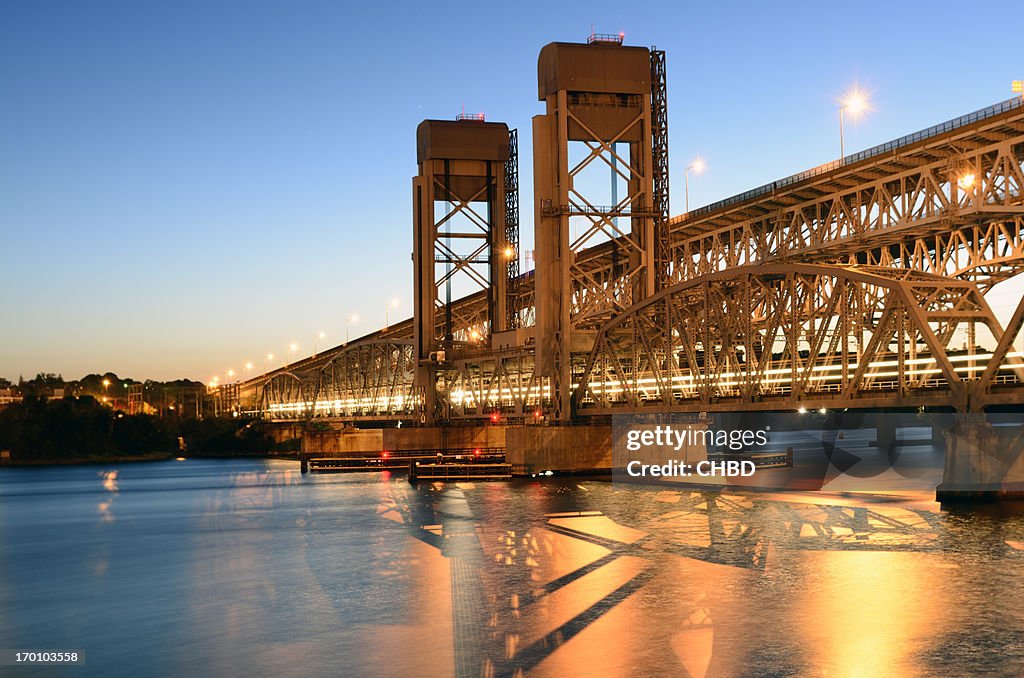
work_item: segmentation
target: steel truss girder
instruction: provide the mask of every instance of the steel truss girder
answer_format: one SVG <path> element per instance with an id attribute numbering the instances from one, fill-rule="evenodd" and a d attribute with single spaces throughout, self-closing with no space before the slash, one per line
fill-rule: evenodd
<path id="1" fill-rule="evenodd" d="M 316 417 L 347 418 L 377 417 L 382 418 L 418 417 L 422 406 L 422 392 L 413 385 L 416 362 L 412 340 L 382 339 L 355 343 L 336 353 L 322 365 L 302 373 L 288 372 L 279 373 L 264 385 L 261 409 L 265 417 L 273 419 L 306 420 Z"/>
<path id="2" fill-rule="evenodd" d="M 519 349 L 468 357 L 452 361 L 438 372 L 438 417 L 443 420 L 460 419 L 483 419 L 495 412 L 501 412 L 503 416 L 518 417 L 535 417 L 547 410 L 550 404 L 550 391 L 549 380 L 536 374 L 534 352 L 529 349 Z"/>
<path id="3" fill-rule="evenodd" d="M 840 235 L 837 243 L 811 238 L 811 231 L 791 230 L 789 240 L 777 236 L 773 242 L 805 248 L 796 250 L 801 261 L 823 263 L 855 263 L 916 270 L 974 281 L 983 292 L 995 282 L 1021 271 L 1024 258 L 1024 215 L 1020 214 L 1021 159 L 1024 154 L 1024 107 L 994 121 L 985 120 L 959 127 L 954 140 L 940 139 L 893 150 L 850 167 L 822 173 L 812 180 L 740 205 L 716 210 L 698 218 L 672 220 L 672 244 L 677 253 L 685 242 L 704 242 L 704 250 L 693 246 L 690 251 L 707 261 L 702 271 L 745 262 L 739 253 L 747 246 L 753 252 L 766 252 L 765 247 L 754 248 L 745 242 L 755 237 L 754 224 L 766 222 L 783 211 L 818 205 L 808 216 L 823 214 L 821 236 Z M 611 319 L 613 311 L 595 312 L 611 298 L 627 293 L 627 263 L 611 242 L 576 252 L 574 265 L 586 273 L 573 281 L 569 298 L 574 318 L 589 315 L 597 327 Z M 470 342 L 474 334 L 488 335 L 487 296 L 480 292 L 452 303 L 455 339 Z M 518 278 L 516 312 L 523 328 L 535 325 L 534 278 L 530 271 Z M 957 200 L 949 199 L 953 188 L 935 168 L 973 170 L 976 179 L 968 186 L 956 185 Z M 992 402 L 1014 386 L 995 383 L 1007 374 L 1001 370 L 987 377 L 986 402 Z M 411 321 L 395 323 L 383 336 L 405 338 L 414 335 Z M 829 227 L 823 222 L 829 217 L 861 225 L 861 237 L 847 237 L 842 234 L 857 231 L 851 226 Z M 857 401 L 864 406 L 893 404 L 890 394 L 879 394 L 877 401 L 862 392 Z M 273 373 L 245 384 L 250 394 L 260 388 Z M 338 347 L 312 360 L 317 366 L 332 358 Z M 917 207 L 907 212 L 897 212 L 888 203 Z M 935 206 L 930 216 L 923 206 Z M 794 254 L 783 250 L 779 258 Z M 443 333 L 441 321 L 436 336 Z M 678 280 L 682 271 L 673 271 Z"/>
<path id="4" fill-rule="evenodd" d="M 577 414 L 652 411 L 698 411 L 732 409 L 788 409 L 809 405 L 816 407 L 856 407 L 918 405 L 949 405 L 963 410 L 983 407 L 994 386 L 1024 394 L 1024 364 L 1017 358 L 1004 363 L 1009 345 L 1022 320 L 1006 335 L 975 283 L 903 269 L 802 264 L 769 264 L 713 273 L 669 288 L 609 322 L 599 332 L 586 369 L 573 394 Z M 997 347 L 968 346 L 963 353 L 951 345 L 957 330 L 973 335 L 978 326 L 986 328 Z"/>
<path id="5" fill-rule="evenodd" d="M 715 225 L 709 215 L 706 226 L 699 220 L 675 222 L 671 235 L 673 278 L 676 282 L 728 268 L 780 260 L 831 262 L 846 260 L 895 263 L 949 275 L 996 282 L 1024 268 L 1020 222 L 1024 215 L 1024 136 L 977 147 L 945 158 L 892 173 L 877 174 L 846 185 L 836 181 L 829 192 L 800 200 L 796 198 L 784 207 L 763 209 L 753 206 L 725 225 Z M 970 265 L 956 265 L 965 258 Z M 962 247 L 967 253 L 955 254 Z"/>

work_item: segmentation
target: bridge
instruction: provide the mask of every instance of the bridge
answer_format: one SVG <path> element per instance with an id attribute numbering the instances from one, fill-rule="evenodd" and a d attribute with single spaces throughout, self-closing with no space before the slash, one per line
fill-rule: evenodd
<path id="1" fill-rule="evenodd" d="M 282 422 L 342 421 L 367 426 L 456 426 L 491 422 L 509 425 L 601 423 L 614 414 L 851 408 L 933 407 L 974 415 L 996 406 L 1024 404 L 1024 355 L 1013 346 L 1024 324 L 1024 299 L 1003 326 L 985 298 L 995 285 L 1024 271 L 1024 99 L 1014 98 L 678 216 L 670 217 L 665 54 L 659 50 L 625 46 L 617 36 L 598 36 L 587 44 L 553 43 L 542 49 L 538 64 L 538 97 L 546 111 L 533 119 L 535 270 L 519 272 L 518 133 L 504 124 L 475 119 L 423 122 L 417 130 L 418 174 L 413 178 L 414 317 L 248 380 L 211 389 L 218 406 Z M 456 280 L 477 291 L 451 299 Z"/>

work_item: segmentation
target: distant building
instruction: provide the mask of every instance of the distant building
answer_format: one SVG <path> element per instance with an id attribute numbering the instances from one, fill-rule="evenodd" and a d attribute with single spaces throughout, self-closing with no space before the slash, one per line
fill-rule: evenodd
<path id="1" fill-rule="evenodd" d="M 0 407 L 2 407 L 13 403 L 22 401 L 22 396 L 15 388 L 4 388 L 0 390 Z"/>

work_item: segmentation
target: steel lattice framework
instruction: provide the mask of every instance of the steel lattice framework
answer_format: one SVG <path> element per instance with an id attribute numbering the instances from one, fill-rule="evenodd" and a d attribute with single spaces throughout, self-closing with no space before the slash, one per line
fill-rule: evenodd
<path id="1" fill-rule="evenodd" d="M 570 317 L 595 320 L 598 340 L 593 349 L 572 349 L 567 357 L 576 417 L 651 408 L 684 410 L 851 405 L 858 407 L 939 404 L 974 409 L 1001 402 L 1020 402 L 1023 377 L 1011 344 L 1024 323 L 1024 308 L 1019 307 L 1004 331 L 995 321 L 982 296 L 996 283 L 1024 271 L 1024 101 L 1014 99 L 700 209 L 669 221 L 672 285 L 644 304 L 622 307 L 632 294 L 630 263 L 615 240 L 575 251 L 568 303 Z M 515 350 L 493 350 L 472 338 L 489 335 L 488 298 L 483 291 L 452 303 L 452 363 L 438 373 L 438 408 L 450 419 L 481 417 L 496 409 L 526 416 L 550 405 L 550 380 L 536 377 L 534 343 Z M 287 417 L 286 405 L 307 402 L 310 415 L 400 418 L 418 397 L 410 384 L 396 383 L 387 399 L 395 411 L 333 412 L 316 393 L 326 364 L 370 341 L 406 342 L 414 334 L 411 320 L 242 384 L 242 403 L 264 414 Z M 534 272 L 525 272 L 512 285 L 520 327 L 535 326 Z M 698 329 L 705 320 L 715 335 L 698 340 Z M 607 389 L 607 382 L 619 380 L 620 393 Z M 769 307 L 781 312 L 755 319 Z M 615 314 L 594 312 L 602 307 L 617 309 Z"/>
<path id="2" fill-rule="evenodd" d="M 304 419 L 315 416 L 342 418 L 409 418 L 419 413 L 423 404 L 422 393 L 412 384 L 416 365 L 412 340 L 377 339 L 358 342 L 346 350 L 338 352 L 320 366 L 301 376 L 291 371 L 277 374 L 264 385 L 262 410 L 269 418 Z"/>
<path id="3" fill-rule="evenodd" d="M 652 48 L 650 52 L 651 74 L 651 114 L 653 179 L 652 206 L 656 215 L 654 223 L 654 244 L 655 288 L 660 289 L 669 284 L 669 272 L 671 268 L 671 245 L 668 225 L 670 216 L 669 183 L 668 127 L 667 77 L 665 52 Z"/>
<path id="4" fill-rule="evenodd" d="M 1008 356 L 1009 342 L 1001 342 L 1005 333 L 975 283 L 896 268 L 823 266 L 811 264 L 767 264 L 714 273 L 673 287 L 613 320 L 601 330 L 575 397 L 577 412 L 746 410 L 812 407 L 865 407 L 915 405 L 948 405 L 962 409 L 997 402 L 1004 387 L 1024 384 L 1024 363 L 1018 355 Z M 976 336 L 982 327 L 995 346 L 986 350 L 973 344 L 960 351 L 953 344 L 955 336 Z"/>
<path id="5" fill-rule="evenodd" d="M 1022 226 L 1024 215 L 1024 115 L 1018 98 L 909 137 L 908 147 L 892 142 L 702 209 L 671 222 L 673 280 L 678 282 L 733 267 L 783 260 L 866 263 L 897 266 L 975 280 L 984 287 L 1020 272 L 1024 266 Z"/>

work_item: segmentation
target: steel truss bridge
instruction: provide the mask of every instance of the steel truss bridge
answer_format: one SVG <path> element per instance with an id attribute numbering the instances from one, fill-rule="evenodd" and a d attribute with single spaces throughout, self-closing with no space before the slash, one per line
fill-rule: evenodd
<path id="1" fill-rule="evenodd" d="M 570 316 L 590 319 L 589 348 L 571 351 L 572 418 L 583 419 L 621 413 L 767 409 L 944 406 L 978 412 L 989 405 L 1024 402 L 1024 357 L 1013 347 L 1024 323 L 1024 300 L 1018 303 L 1010 321 L 1003 327 L 985 299 L 992 286 L 1024 271 L 1024 101 L 1016 98 L 670 219 L 653 244 L 665 282 L 654 295 L 632 303 L 629 267 L 619 254 L 625 235 L 574 252 Z M 422 386 L 415 386 L 414 324 L 411 319 L 239 384 L 236 407 L 272 420 L 425 420 Z M 534 272 L 516 277 L 509 312 L 528 339 L 505 349 L 490 341 L 487 294 L 480 292 L 451 303 L 453 346 L 436 372 L 436 420 L 454 422 L 499 416 L 512 421 L 547 416 L 552 410 L 552 379 L 537 368 L 530 331 L 535 325 Z"/>

